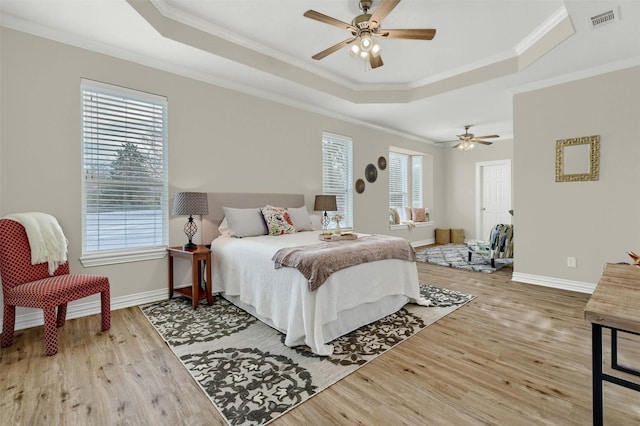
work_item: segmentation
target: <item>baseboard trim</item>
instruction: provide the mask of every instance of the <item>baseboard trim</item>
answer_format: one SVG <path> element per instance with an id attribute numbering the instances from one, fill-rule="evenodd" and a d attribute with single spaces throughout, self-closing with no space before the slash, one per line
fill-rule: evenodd
<path id="1" fill-rule="evenodd" d="M 111 299 L 111 311 L 120 309 L 163 300 L 167 298 L 167 289 L 160 289 L 147 292 L 117 297 Z M 69 303 L 67 313 L 67 319 L 77 318 L 101 313 L 101 304 L 99 299 L 91 302 Z M 44 324 L 43 310 L 34 310 L 34 311 L 16 315 L 16 319 L 15 330 L 24 329 L 42 325 Z M 0 327 L 2 324 L 2 319 L 0 316 Z"/>
<path id="2" fill-rule="evenodd" d="M 597 284 L 563 279 L 536 275 L 513 272 L 512 277 L 512 281 L 515 281 L 525 283 L 560 289 L 578 292 L 592 294 L 595 289 Z"/>
<path id="3" fill-rule="evenodd" d="M 414 248 L 417 247 L 428 245 L 435 244 L 435 238 L 431 238 L 431 239 L 416 241 L 411 242 L 411 244 Z"/>

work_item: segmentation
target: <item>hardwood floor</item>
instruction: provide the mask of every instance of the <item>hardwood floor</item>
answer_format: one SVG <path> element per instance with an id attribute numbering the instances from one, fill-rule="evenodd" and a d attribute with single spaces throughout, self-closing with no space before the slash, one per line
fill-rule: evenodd
<path id="1" fill-rule="evenodd" d="M 325 424 L 426 425 L 586 425 L 591 423 L 591 353 L 590 324 L 583 319 L 583 310 L 589 295 L 511 282 L 511 267 L 492 274 L 473 273 L 419 263 L 419 273 L 422 282 L 477 295 L 476 299 L 273 422 L 273 425 Z M 42 327 L 18 331 L 13 346 L 0 351 L 0 425 L 215 425 L 224 423 L 214 407 L 136 307 L 112 312 L 112 330 L 101 333 L 99 315 L 71 320 L 59 331 L 60 351 L 55 357 L 45 357 Z M 640 393 L 605 383 L 605 425 L 640 424 Z M 619 343 L 621 363 L 640 369 L 640 337 L 626 335 Z"/>

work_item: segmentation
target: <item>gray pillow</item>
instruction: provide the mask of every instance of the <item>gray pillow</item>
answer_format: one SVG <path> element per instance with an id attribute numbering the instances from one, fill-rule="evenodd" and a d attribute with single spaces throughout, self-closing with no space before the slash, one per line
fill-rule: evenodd
<path id="1" fill-rule="evenodd" d="M 268 230 L 262 214 L 259 208 L 249 208 L 243 209 L 237 208 L 223 207 L 228 226 L 230 232 L 230 236 L 237 237 L 248 237 L 268 234 Z"/>
<path id="2" fill-rule="evenodd" d="M 305 206 L 297 208 L 287 208 L 287 212 L 292 221 L 296 231 L 309 231 L 313 230 L 311 219 L 307 210 Z"/>

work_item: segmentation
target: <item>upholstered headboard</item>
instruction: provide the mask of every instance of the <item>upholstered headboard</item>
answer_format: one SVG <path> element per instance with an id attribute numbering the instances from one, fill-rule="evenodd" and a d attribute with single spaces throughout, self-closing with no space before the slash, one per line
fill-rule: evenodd
<path id="1" fill-rule="evenodd" d="M 202 217 L 202 244 L 210 244 L 212 240 L 219 235 L 218 228 L 224 217 L 223 207 L 246 208 L 256 208 L 263 207 L 268 204 L 279 207 L 301 207 L 305 205 L 304 194 L 279 194 L 257 193 L 207 193 L 209 214 Z"/>

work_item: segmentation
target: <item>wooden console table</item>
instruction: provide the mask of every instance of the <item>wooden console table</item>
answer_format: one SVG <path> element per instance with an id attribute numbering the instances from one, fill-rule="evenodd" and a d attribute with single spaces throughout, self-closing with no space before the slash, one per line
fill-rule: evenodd
<path id="1" fill-rule="evenodd" d="M 584 311 L 585 319 L 592 323 L 593 414 L 593 425 L 603 425 L 603 380 L 640 392 L 640 383 L 627 380 L 620 377 L 603 373 L 602 344 L 602 328 L 607 328 L 611 330 L 611 368 L 640 377 L 640 371 L 620 365 L 617 361 L 617 335 L 618 331 L 631 334 L 640 335 L 640 268 L 630 265 L 607 264 L 601 278 Z"/>
<path id="2" fill-rule="evenodd" d="M 182 246 L 176 247 L 170 247 L 167 249 L 169 253 L 169 300 L 173 297 L 174 291 L 192 299 L 193 309 L 197 309 L 200 298 L 206 295 L 207 302 L 210 306 L 213 301 L 211 285 L 211 250 L 201 244 L 194 250 L 184 250 Z M 174 289 L 173 278 L 173 257 L 179 257 L 191 259 L 192 263 L 192 286 L 183 288 Z M 206 264 L 206 275 L 205 282 L 206 288 L 203 296 L 200 291 L 200 285 L 202 274 L 202 268 L 201 263 L 203 260 Z"/>

